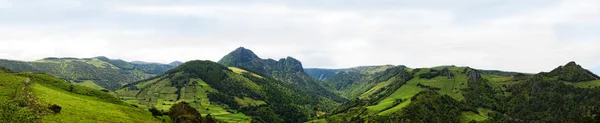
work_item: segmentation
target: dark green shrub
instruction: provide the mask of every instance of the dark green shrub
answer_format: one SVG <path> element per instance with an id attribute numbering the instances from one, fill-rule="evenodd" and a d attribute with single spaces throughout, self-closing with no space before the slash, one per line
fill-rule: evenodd
<path id="1" fill-rule="evenodd" d="M 55 113 L 60 113 L 60 112 L 62 108 L 62 107 L 55 104 L 53 104 L 51 105 L 47 108 Z"/>

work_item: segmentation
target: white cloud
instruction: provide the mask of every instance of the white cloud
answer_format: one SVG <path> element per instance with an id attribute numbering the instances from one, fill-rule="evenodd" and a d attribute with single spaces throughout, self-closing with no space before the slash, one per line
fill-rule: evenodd
<path id="1" fill-rule="evenodd" d="M 132 1 L 122 3 L 113 1 L 97 6 L 84 2 L 72 4 L 70 8 L 97 8 L 89 13 L 98 15 L 76 20 L 65 18 L 57 19 L 78 23 L 74 25 L 67 23 L 45 25 L 38 27 L 15 25 L 0 30 L 0 41 L 26 47 L 0 46 L 0 58 L 31 60 L 49 56 L 63 56 L 90 57 L 100 55 L 129 60 L 157 61 L 165 63 L 176 60 L 208 59 L 216 61 L 230 51 L 240 46 L 252 49 L 261 57 L 277 59 L 288 56 L 300 59 L 306 67 L 323 67 L 334 68 L 384 64 L 401 64 L 413 67 L 427 67 L 450 64 L 467 65 L 478 68 L 530 72 L 548 71 L 569 61 L 576 61 L 586 67 L 593 68 L 600 68 L 600 43 L 596 35 L 600 30 L 600 26 L 592 25 L 600 22 L 600 4 L 593 0 L 564 0 L 553 3 L 546 1 L 528 1 L 527 6 L 518 6 L 521 1 L 501 1 L 506 3 L 501 5 L 489 4 L 501 2 L 491 0 L 487 1 L 464 0 L 446 4 L 442 1 L 416 2 L 401 1 L 387 3 L 379 1 L 366 3 L 338 1 L 318 2 L 313 5 L 283 1 L 275 2 L 206 3 L 142 4 Z M 470 13 L 486 7 L 494 8 L 493 10 L 511 10 L 515 12 L 494 11 L 493 16 L 481 17 L 487 13 Z M 585 34 L 566 34 L 582 29 Z M 0 21 L 0 25 L 11 25 L 11 23 Z M 477 6 L 471 10 L 461 9 Z M 589 30 L 590 26 L 599 30 Z M 539 3 L 545 6 L 532 6 Z"/>

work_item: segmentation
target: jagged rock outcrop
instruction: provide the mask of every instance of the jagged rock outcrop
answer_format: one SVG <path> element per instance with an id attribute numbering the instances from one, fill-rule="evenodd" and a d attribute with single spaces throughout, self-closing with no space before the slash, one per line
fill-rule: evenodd
<path id="1" fill-rule="evenodd" d="M 321 85 L 320 85 L 316 79 L 310 77 L 309 75 L 305 73 L 301 62 L 294 58 L 290 57 L 279 59 L 278 61 L 271 59 L 262 59 L 259 57 L 252 51 L 243 47 L 240 47 L 223 57 L 218 63 L 231 67 L 237 67 L 253 72 L 270 76 L 286 84 L 290 84 L 294 87 L 305 92 L 315 93 L 332 99 L 337 102 L 341 102 L 346 100 L 331 92 Z"/>
<path id="2" fill-rule="evenodd" d="M 445 76 L 449 78 L 450 79 L 454 78 L 454 74 L 450 71 L 448 67 L 444 68 L 441 72 L 440 70 L 439 72 L 441 76 Z"/>

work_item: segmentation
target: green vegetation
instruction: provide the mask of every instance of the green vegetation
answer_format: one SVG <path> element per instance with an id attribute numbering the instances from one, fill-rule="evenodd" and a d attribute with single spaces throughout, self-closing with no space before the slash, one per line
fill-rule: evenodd
<path id="1" fill-rule="evenodd" d="M 309 93 L 311 95 L 322 96 L 324 100 L 320 103 L 328 105 L 324 107 L 332 107 L 336 106 L 340 103 L 346 101 L 346 99 L 336 94 L 329 88 L 325 87 L 322 83 L 306 74 L 302 65 L 300 61 L 291 57 L 283 58 L 277 61 L 272 59 L 262 59 L 257 56 L 253 51 L 240 47 L 223 57 L 218 63 L 222 64 L 229 67 L 235 67 L 243 69 L 262 76 L 268 76 L 273 78 L 285 86 L 289 86 L 305 93 Z M 336 103 L 329 103 L 334 102 Z"/>
<path id="2" fill-rule="evenodd" d="M 390 65 L 385 65 L 383 66 L 367 66 L 359 67 L 344 69 L 337 69 L 333 70 L 329 69 L 305 69 L 305 72 L 312 77 L 319 79 L 323 81 L 323 85 L 338 93 L 343 97 L 350 98 L 354 98 L 359 96 L 369 89 L 374 86 L 374 82 L 372 82 L 374 78 L 379 76 L 386 70 L 395 66 Z"/>
<path id="3" fill-rule="evenodd" d="M 123 102 L 119 99 L 105 92 L 99 90 L 71 84 L 65 81 L 46 74 L 38 73 L 0 73 L 0 91 L 0 108 L 0 122 L 32 122 L 36 121 L 41 122 L 146 122 L 150 123 L 155 122 L 160 122 L 160 120 L 151 116 L 150 112 L 134 107 Z"/>
<path id="4" fill-rule="evenodd" d="M 318 106 L 326 99 L 320 98 L 315 95 L 307 95 L 299 90 L 284 84 L 272 78 L 254 73 L 238 68 L 229 68 L 217 63 L 209 61 L 189 61 L 169 71 L 164 75 L 150 79 L 129 84 L 114 93 L 123 98 L 128 103 L 137 105 L 141 108 L 150 109 L 155 108 L 159 111 L 165 112 L 169 112 L 176 103 L 185 102 L 197 110 L 202 115 L 207 115 L 209 114 L 219 121 L 233 122 L 304 122 L 311 116 L 315 116 L 317 111 L 326 107 Z"/>
<path id="5" fill-rule="evenodd" d="M 105 57 L 96 57 L 94 58 L 87 58 L 83 59 L 71 58 L 47 58 L 40 60 L 29 62 L 6 60 L 0 60 L 0 66 L 8 68 L 17 72 L 41 72 L 50 74 L 74 83 L 100 89 L 95 85 L 97 85 L 110 90 L 114 90 L 120 87 L 124 84 L 149 78 L 161 74 L 175 66 L 160 64 L 135 64 L 126 62 L 122 60 L 112 60 Z M 94 84 L 88 83 L 93 82 Z"/>
<path id="6" fill-rule="evenodd" d="M 550 73 L 542 73 L 534 75 L 496 71 L 481 71 L 469 68 L 458 67 L 427 69 L 415 69 L 411 71 L 411 77 L 407 82 L 403 82 L 398 75 L 394 70 L 388 70 L 379 78 L 391 78 L 384 81 L 380 81 L 369 90 L 364 93 L 361 97 L 348 102 L 337 108 L 331 116 L 312 121 L 319 122 L 387 122 L 391 121 L 414 122 L 597 122 L 600 118 L 600 107 L 596 105 L 600 99 L 600 89 L 597 85 L 598 81 L 584 69 L 572 62 L 563 67 L 559 67 Z M 395 89 L 398 84 L 402 86 Z M 593 79 L 581 79 L 591 77 Z"/>
<path id="7" fill-rule="evenodd" d="M 415 122 L 419 123 L 442 122 L 600 122 L 600 77 L 572 62 L 557 68 L 548 73 L 530 74 L 489 70 L 479 70 L 467 67 L 441 66 L 430 68 L 410 68 L 403 66 L 370 66 L 342 69 L 304 69 L 299 61 L 290 57 L 277 60 L 261 59 L 248 49 L 238 48 L 216 63 L 211 61 L 190 61 L 182 64 L 175 62 L 170 65 L 141 62 L 133 63 L 101 57 L 87 59 L 67 58 L 48 58 L 32 62 L 0 60 L 0 75 L 0 122 L 183 122 L 206 123 L 224 122 L 261 123 L 291 123 L 308 122 L 312 123 L 363 122 Z M 39 73 L 47 70 L 49 74 Z M 111 92 L 105 89 L 116 90 Z"/>

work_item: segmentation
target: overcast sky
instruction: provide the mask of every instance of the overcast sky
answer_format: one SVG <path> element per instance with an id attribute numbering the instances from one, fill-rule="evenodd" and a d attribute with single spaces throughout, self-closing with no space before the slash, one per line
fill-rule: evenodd
<path id="1" fill-rule="evenodd" d="M 0 0 L 0 58 L 30 61 L 47 57 L 87 57 L 102 56 L 130 61 L 136 60 L 166 63 L 177 60 L 184 61 L 197 59 L 218 61 L 224 55 L 240 46 L 251 49 L 261 57 L 276 59 L 291 56 L 302 61 L 305 67 L 334 68 L 342 68 L 366 65 L 392 64 L 413 67 L 431 67 L 441 65 L 450 65 L 469 66 L 482 69 L 494 69 L 534 73 L 551 70 L 570 61 L 574 61 L 600 74 L 600 0 L 594 0 L 331 0 L 187 0 Z"/>

